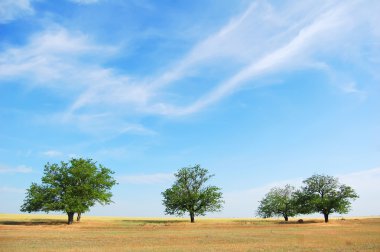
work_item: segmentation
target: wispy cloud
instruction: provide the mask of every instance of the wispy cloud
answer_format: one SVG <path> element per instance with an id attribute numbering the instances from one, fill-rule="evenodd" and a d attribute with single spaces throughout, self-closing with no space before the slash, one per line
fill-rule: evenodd
<path id="1" fill-rule="evenodd" d="M 118 181 L 122 183 L 141 184 L 157 184 L 166 183 L 171 181 L 174 180 L 174 174 L 170 173 L 157 173 L 153 174 L 149 174 L 131 175 L 127 175 L 118 177 Z"/>
<path id="2" fill-rule="evenodd" d="M 55 150 L 48 150 L 41 153 L 41 154 L 48 157 L 60 157 L 64 155 L 61 151 Z"/>
<path id="3" fill-rule="evenodd" d="M 168 106 L 162 104 L 155 109 L 161 109 L 164 113 L 181 115 L 195 113 L 210 105 L 235 92 L 243 85 L 259 76 L 280 71 L 285 71 L 315 66 L 313 57 L 316 53 L 326 49 L 326 47 L 333 47 L 340 43 L 352 26 L 351 19 L 351 14 L 357 4 L 351 2 L 347 4 L 337 4 L 325 9 L 311 20 L 309 24 L 302 26 L 301 24 L 305 22 L 304 20 L 298 21 L 300 27 L 294 37 L 285 36 L 285 39 L 281 36 L 282 43 L 275 49 L 267 50 L 265 54 L 258 58 L 254 57 L 252 61 L 231 77 L 220 84 L 210 92 L 202 97 L 192 104 L 184 107 Z M 238 27 L 250 12 L 254 8 L 250 7 L 236 22 L 227 26 L 220 34 L 227 34 Z M 217 44 L 223 44 L 224 40 L 223 36 L 216 36 L 212 44 L 206 41 L 204 51 L 214 51 Z M 286 31 L 291 34 L 295 31 L 293 26 Z M 224 53 L 224 50 L 216 50 Z M 326 42 L 331 43 L 326 46 Z M 334 39 L 330 39 L 332 35 Z"/>
<path id="4" fill-rule="evenodd" d="M 354 81 L 350 81 L 342 83 L 341 83 L 340 87 L 343 92 L 345 93 L 354 95 L 358 96 L 361 100 L 365 100 L 367 96 L 367 92 L 360 90 L 356 82 Z"/>
<path id="5" fill-rule="evenodd" d="M 82 131 L 86 132 L 95 136 L 102 136 L 103 140 L 115 138 L 115 137 L 127 134 L 140 135 L 153 136 L 157 135 L 157 132 L 141 124 L 137 123 L 131 123 L 123 117 L 126 116 L 121 112 L 116 111 L 104 113 L 94 113 L 90 112 L 76 113 L 72 111 L 68 111 L 63 113 L 58 113 L 51 117 L 51 121 L 55 123 L 57 121 L 63 124 L 74 124 Z M 41 120 L 46 120 L 45 118 L 41 118 Z"/>
<path id="6" fill-rule="evenodd" d="M 336 70 L 329 64 L 329 54 L 341 56 L 340 47 L 346 41 L 350 41 L 353 34 L 366 33 L 364 37 L 379 34 L 374 23 L 377 19 L 367 20 L 368 12 L 376 13 L 379 3 L 370 10 L 357 1 L 332 1 L 321 3 L 306 1 L 302 3 L 290 2 L 279 9 L 269 3 L 254 1 L 240 14 L 233 18 L 224 26 L 198 43 L 181 58 L 175 61 L 160 74 L 152 76 L 129 76 L 124 69 L 115 68 L 106 63 L 116 55 L 124 52 L 119 47 L 99 44 L 83 32 L 71 31 L 61 26 L 53 25 L 43 31 L 32 36 L 26 45 L 19 47 L 10 47 L 0 53 L 0 79 L 24 79 L 33 85 L 58 90 L 60 95 L 68 97 L 67 109 L 56 114 L 53 120 L 62 123 L 75 124 L 84 131 L 93 132 L 108 132 L 113 135 L 124 134 L 154 134 L 154 130 L 145 127 L 134 120 L 128 119 L 149 115 L 182 116 L 196 113 L 239 91 L 245 85 L 257 86 L 261 77 L 282 72 L 310 68 L 329 74 Z M 172 86 L 180 85 L 191 76 L 207 74 L 209 67 L 217 69 L 229 69 L 228 74 L 214 82 L 208 83 L 200 94 L 175 92 L 175 96 L 187 98 L 188 103 L 170 100 L 165 94 L 170 93 Z M 340 87 L 343 92 L 350 93 L 363 94 L 358 82 L 348 79 L 347 84 Z M 356 39 L 351 50 L 360 51 L 361 43 L 360 39 Z M 361 27 L 369 22 L 373 28 L 361 32 Z M 88 4 L 96 1 L 75 1 Z"/>
<path id="7" fill-rule="evenodd" d="M 352 82 L 344 83 L 346 84 L 342 86 L 343 91 L 347 93 L 360 93 L 360 92 L 357 87 L 357 84 L 356 83 L 351 81 Z"/>
<path id="8" fill-rule="evenodd" d="M 70 0 L 70 1 L 78 4 L 82 4 L 84 5 L 89 4 L 93 4 L 101 1 L 99 0 Z"/>
<path id="9" fill-rule="evenodd" d="M 122 81 L 112 78 L 115 84 L 106 86 L 102 84 L 92 87 L 82 94 L 72 105 L 70 111 L 74 112 L 80 108 L 101 103 L 109 105 L 118 104 L 125 106 L 134 105 L 135 110 L 141 113 L 171 115 L 188 115 L 199 111 L 238 91 L 244 85 L 249 84 L 261 77 L 269 74 L 298 69 L 311 68 L 324 71 L 328 68 L 330 73 L 335 70 L 319 58 L 327 51 L 339 51 L 339 45 L 349 38 L 354 30 L 359 29 L 360 25 L 368 20 L 361 12 L 355 13 L 359 5 L 355 0 L 346 3 L 336 2 L 314 5 L 302 4 L 297 9 L 290 5 L 286 10 L 286 15 L 268 4 L 259 4 L 255 2 L 249 6 L 241 15 L 234 18 L 217 32 L 194 46 L 192 50 L 172 68 L 158 76 L 151 77 L 152 81 L 140 80 L 134 80 L 133 84 L 126 79 Z M 218 69 L 221 59 L 229 59 L 232 65 L 241 66 L 235 73 L 220 83 L 211 84 L 211 91 L 204 94 L 189 105 L 172 104 L 159 95 L 170 84 L 178 83 L 190 76 L 203 71 L 204 66 L 212 65 Z M 353 14 L 356 22 L 351 22 Z M 262 30 L 257 27 L 267 26 Z M 347 87 L 341 90 L 347 92 Z M 310 15 L 303 15 L 306 11 Z M 355 91 L 359 89 L 355 85 Z"/>
<path id="10" fill-rule="evenodd" d="M 0 2 L 0 24 L 3 23 L 7 23 L 21 17 L 30 15 L 34 14 L 34 10 L 32 6 L 32 0 L 3 0 L 1 1 Z"/>
<path id="11" fill-rule="evenodd" d="M 25 189 L 18 188 L 12 187 L 11 187 L 4 186 L 0 187 L 0 192 L 3 193 L 25 193 Z"/>
<path id="12" fill-rule="evenodd" d="M 76 158 L 81 158 L 82 156 L 78 154 L 70 152 L 57 150 L 51 149 L 49 150 L 48 150 L 40 152 L 40 155 L 50 158 L 54 159 L 55 158 L 67 159 Z M 70 146 L 71 152 L 72 150 L 72 146 Z M 64 148 L 62 149 L 66 149 L 68 148 Z"/>
<path id="13" fill-rule="evenodd" d="M 53 25 L 44 31 L 34 35 L 24 47 L 9 47 L 0 54 L 0 80 L 7 80 L 20 79 L 35 87 L 47 88 L 58 91 L 61 95 L 71 99 L 78 93 L 80 94 L 66 112 L 61 112 L 51 116 L 51 121 L 63 123 L 75 124 L 83 130 L 91 132 L 109 132 L 113 134 L 124 134 L 128 133 L 145 134 L 155 134 L 152 130 L 146 128 L 139 124 L 120 121 L 119 116 L 124 115 L 126 110 L 125 106 L 129 106 L 131 113 L 144 104 L 149 97 L 149 91 L 142 86 L 134 84 L 126 75 L 116 74 L 114 69 L 103 67 L 99 64 L 118 51 L 118 47 L 98 45 L 83 33 L 70 31 L 60 26 Z M 101 106 L 106 109 L 97 109 L 101 112 L 86 111 L 78 111 L 83 107 L 90 107 Z M 124 104 L 123 108 L 118 108 L 112 105 Z M 88 63 L 88 58 L 97 59 L 92 63 Z M 112 113 L 108 108 L 113 107 Z M 46 122 L 46 117 L 42 120 Z"/>
<path id="14" fill-rule="evenodd" d="M 11 173 L 9 174 L 16 173 L 29 173 L 33 172 L 32 168 L 22 165 L 14 167 L 7 166 L 3 165 L 0 165 L 0 173 L 6 174 L 7 173 Z"/>
<path id="15" fill-rule="evenodd" d="M 81 57 L 88 56 L 96 52 L 100 52 L 104 55 L 109 55 L 113 49 L 109 47 L 99 47 L 91 43 L 85 34 L 78 32 L 70 32 L 60 26 L 53 25 L 46 30 L 33 35 L 25 46 L 21 47 L 9 47 L 0 54 L 0 79 L 14 78 L 30 80 L 29 83 L 41 85 L 51 88 L 59 88 L 62 90 L 76 88 L 85 85 L 89 85 L 90 78 L 84 83 L 82 76 L 83 72 L 82 68 L 76 68 L 79 66 L 83 67 L 81 64 Z M 86 66 L 84 71 L 95 70 L 93 66 Z"/>

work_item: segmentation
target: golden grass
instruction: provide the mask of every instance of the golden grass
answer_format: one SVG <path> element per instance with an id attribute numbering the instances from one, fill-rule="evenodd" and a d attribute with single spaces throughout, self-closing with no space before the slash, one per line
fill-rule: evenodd
<path id="1" fill-rule="evenodd" d="M 134 218 L 112 217 L 95 217 L 83 216 L 81 223 L 76 223 L 70 226 L 66 225 L 66 216 L 36 215 L 18 215 L 0 214 L 0 251 L 126 251 L 130 250 L 137 251 L 380 251 L 380 218 L 352 218 L 344 220 L 332 219 L 330 223 L 324 224 L 321 219 L 306 219 L 304 224 L 298 224 L 295 219 L 286 224 L 278 220 L 246 219 L 196 219 L 197 223 L 191 224 L 188 219 L 176 218 Z"/>

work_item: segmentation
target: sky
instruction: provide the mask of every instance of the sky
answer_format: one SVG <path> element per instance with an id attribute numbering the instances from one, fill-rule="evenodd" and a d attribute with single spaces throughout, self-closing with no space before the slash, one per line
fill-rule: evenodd
<path id="1" fill-rule="evenodd" d="M 254 217 L 259 201 L 272 187 L 290 184 L 300 187 L 303 180 L 314 174 L 325 174 L 337 177 L 340 182 L 352 186 L 361 197 L 352 204 L 351 216 L 380 215 L 380 203 L 377 199 L 380 192 L 380 25 L 380 1 L 332 0 L 328 1 L 202 0 L 189 1 L 149 0 L 0 0 L 0 203 L 0 213 L 18 213 L 27 189 L 33 181 L 39 183 L 46 163 L 56 163 L 79 157 L 90 158 L 114 171 L 119 184 L 113 188 L 113 205 L 93 207 L 89 215 L 164 217 L 161 193 L 174 182 L 173 174 L 180 168 L 199 164 L 215 175 L 209 183 L 222 188 L 225 204 L 222 212 L 206 215 L 214 217 Z"/>

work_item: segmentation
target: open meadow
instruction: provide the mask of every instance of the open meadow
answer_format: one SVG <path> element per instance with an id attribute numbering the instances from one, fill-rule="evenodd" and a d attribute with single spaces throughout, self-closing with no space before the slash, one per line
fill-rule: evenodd
<path id="1" fill-rule="evenodd" d="M 196 219 L 196 223 L 191 224 L 188 219 L 174 218 L 136 218 L 83 216 L 82 221 L 71 225 L 66 225 L 66 216 L 36 215 L 20 215 L 0 214 L 0 251 L 125 251 L 129 250 L 138 251 L 304 251 L 380 251 L 380 218 L 367 218 L 333 219 L 327 224 L 321 219 L 305 219 L 304 224 L 298 224 L 295 219 L 291 220 L 286 224 L 280 220 L 242 219 Z"/>

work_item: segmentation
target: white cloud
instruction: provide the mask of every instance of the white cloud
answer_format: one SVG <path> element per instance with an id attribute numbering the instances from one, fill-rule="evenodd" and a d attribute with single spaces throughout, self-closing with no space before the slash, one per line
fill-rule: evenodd
<path id="1" fill-rule="evenodd" d="M 106 69 L 98 68 L 86 72 L 85 79 L 81 82 L 88 83 L 93 83 L 92 85 L 88 86 L 86 90 L 79 96 L 69 109 L 68 113 L 73 113 L 82 108 L 100 105 L 104 105 L 112 107 L 123 105 L 123 110 L 130 108 L 132 112 L 137 110 L 141 107 L 144 107 L 151 97 L 152 96 L 151 91 L 148 87 L 142 84 L 134 83 L 130 80 L 128 76 L 118 75 L 114 73 L 111 69 Z"/>
<path id="2" fill-rule="evenodd" d="M 81 114 L 70 111 L 63 114 L 59 114 L 54 115 L 51 119 L 52 122 L 59 122 L 65 124 L 70 124 L 74 123 L 79 129 L 95 136 L 101 136 L 105 140 L 114 138 L 118 136 L 126 134 L 143 135 L 148 135 L 152 136 L 157 135 L 157 132 L 142 125 L 137 123 L 129 123 L 124 121 L 124 118 L 122 113 L 115 111 L 112 113 L 85 113 Z M 40 120 L 46 120 L 44 117 Z"/>
<path id="3" fill-rule="evenodd" d="M 86 82 L 83 81 L 83 76 L 87 76 L 81 71 L 88 71 L 89 67 L 93 71 L 94 66 L 85 66 L 84 70 L 81 64 L 81 57 L 97 52 L 103 55 L 108 55 L 113 52 L 113 48 L 107 47 L 99 47 L 91 43 L 86 35 L 79 33 L 71 32 L 59 26 L 52 26 L 46 30 L 36 34 L 31 37 L 28 44 L 22 47 L 9 47 L 0 54 L 0 79 L 14 78 L 30 80 L 28 83 L 41 85 L 62 90 L 77 88 L 90 83 L 91 79 Z"/>
<path id="4" fill-rule="evenodd" d="M 349 30 L 347 27 L 352 18 L 350 14 L 357 5 L 351 3 L 349 4 L 343 4 L 332 6 L 318 15 L 307 25 L 300 28 L 297 34 L 288 40 L 283 41 L 284 44 L 275 49 L 267 51 L 263 56 L 256 58 L 227 80 L 219 85 L 210 92 L 188 106 L 184 107 L 178 107 L 161 104 L 154 108 L 158 110 L 160 109 L 167 114 L 189 114 L 197 112 L 205 107 L 218 101 L 234 92 L 249 81 L 259 76 L 274 72 L 313 66 L 313 55 L 321 49 L 326 50 L 330 45 L 326 45 L 328 43 L 339 44 L 342 38 L 340 35 L 345 29 Z M 226 42 L 221 38 L 222 41 L 211 43 L 203 51 L 211 51 L 216 49 L 218 43 Z M 228 33 L 231 29 L 229 24 L 221 34 Z M 288 33 L 293 33 L 293 27 L 291 27 Z M 239 25 L 241 18 L 238 23 L 231 26 L 235 27 Z M 246 12 L 241 16 L 244 17 L 250 12 Z M 221 47 L 217 51 L 225 52 Z M 242 51 L 246 52 L 243 48 L 238 48 Z M 305 22 L 301 19 L 300 23 Z"/>
<path id="5" fill-rule="evenodd" d="M 74 153 L 63 152 L 58 150 L 50 149 L 52 150 L 48 150 L 41 152 L 40 153 L 40 154 L 49 158 L 61 158 L 66 159 L 66 158 L 70 159 L 75 158 L 80 158 L 81 156 L 81 155 Z"/>
<path id="6" fill-rule="evenodd" d="M 197 64 L 212 58 L 220 58 L 227 55 L 232 56 L 236 58 L 237 55 L 246 57 L 247 51 L 233 43 L 240 42 L 238 43 L 245 41 L 239 38 L 237 42 L 235 37 L 241 38 L 242 33 L 236 33 L 239 27 L 252 13 L 255 8 L 256 10 L 257 3 L 252 3 L 243 14 L 233 19 L 225 26 L 218 31 L 196 45 L 193 48 L 185 57 L 175 64 L 176 67 L 169 70 L 157 78 L 150 84 L 155 88 L 164 86 L 179 79 L 186 77 Z"/>
<path id="7" fill-rule="evenodd" d="M 55 150 L 48 150 L 41 153 L 41 154 L 48 157 L 60 157 L 64 155 L 62 152 Z"/>
<path id="8" fill-rule="evenodd" d="M 359 54 L 361 43 L 368 44 L 368 41 L 353 40 L 352 34 L 361 32 L 361 25 L 369 23 L 367 11 L 375 11 L 379 6 L 375 6 L 370 10 L 356 1 L 337 2 L 333 1 L 315 5 L 308 2 L 297 7 L 287 6 L 285 13 L 274 9 L 267 5 L 261 6 L 255 2 L 239 17 L 234 20 L 215 35 L 198 44 L 183 60 L 178 63 L 176 68 L 164 74 L 157 82 L 162 85 L 183 78 L 194 70 L 191 68 L 202 68 L 200 61 L 215 59 L 226 57 L 247 63 L 228 79 L 220 83 L 209 92 L 203 95 L 194 102 L 186 106 L 173 105 L 164 102 L 154 104 L 150 109 L 156 113 L 171 115 L 183 115 L 195 113 L 215 103 L 239 90 L 244 85 L 255 85 L 254 81 L 263 76 L 284 71 L 313 68 L 329 75 L 339 71 L 321 60 L 330 58 L 330 54 L 347 61 L 347 55 Z M 342 85 L 339 80 L 332 80 L 345 93 L 356 93 L 365 99 L 365 92 L 361 91 L 357 85 Z M 342 45 L 346 45 L 348 41 L 354 41 L 350 45 L 342 50 Z M 375 35 L 365 34 L 357 37 L 370 37 Z M 264 26 L 266 32 L 260 33 L 260 28 Z M 258 20 L 254 19 L 255 15 L 262 18 Z M 247 34 L 255 34 L 256 36 L 247 37 Z M 248 44 L 240 44 L 243 39 Z"/>
<path id="9" fill-rule="evenodd" d="M 3 193 L 25 193 L 25 189 L 18 188 L 12 187 L 11 187 L 4 186 L 0 187 L 0 192 Z"/>
<path id="10" fill-rule="evenodd" d="M 222 61 L 225 65 L 228 58 L 229 64 L 234 62 L 243 64 L 252 64 L 252 59 L 257 60 L 281 46 L 295 35 L 297 34 L 298 30 L 310 23 L 324 10 L 330 5 L 328 4 L 322 4 L 314 5 L 299 3 L 289 6 L 284 10 L 275 10 L 267 1 L 253 1 L 241 14 L 233 18 L 224 26 L 217 31 L 198 43 L 178 62 L 176 62 L 175 67 L 171 69 L 152 81 L 152 86 L 162 86 L 186 77 L 197 69 L 204 67 L 204 64 L 214 64 Z M 295 16 L 301 16 L 299 15 L 307 10 L 309 14 L 295 20 Z"/>
<path id="11" fill-rule="evenodd" d="M 34 14 L 34 9 L 33 9 L 31 4 L 32 0 L 3 0 L 1 1 L 0 2 L 0 24 L 3 23 L 7 23 L 21 17 Z"/>
<path id="12" fill-rule="evenodd" d="M 74 153 L 70 153 L 66 155 L 68 156 L 67 157 L 70 159 L 74 158 L 77 159 L 81 157 L 80 155 Z"/>
<path id="13" fill-rule="evenodd" d="M 174 175 L 171 173 L 157 173 L 153 174 L 149 174 L 131 175 L 120 176 L 117 180 L 122 183 L 141 184 L 159 184 L 169 182 L 174 180 Z"/>
<path id="14" fill-rule="evenodd" d="M 357 84 L 355 82 L 351 81 L 352 82 L 345 83 L 342 87 L 343 91 L 347 93 L 360 93 L 360 92 L 357 87 Z"/>
<path id="15" fill-rule="evenodd" d="M 139 124 L 127 124 L 122 128 L 120 130 L 120 134 L 122 134 L 132 132 L 139 134 L 146 135 L 155 135 L 158 133 L 145 127 Z"/>
<path id="16" fill-rule="evenodd" d="M 82 5 L 89 4 L 93 4 L 99 2 L 99 0 L 69 0 L 72 2 L 79 4 L 84 4 Z"/>
<path id="17" fill-rule="evenodd" d="M 360 99 L 365 100 L 367 97 L 367 93 L 364 91 L 359 89 L 359 88 L 356 82 L 354 81 L 347 81 L 349 82 L 344 82 L 340 84 L 340 87 L 343 92 L 349 94 L 355 95 L 359 97 Z"/>
<path id="18" fill-rule="evenodd" d="M 3 165 L 0 165 L 0 173 L 31 173 L 33 171 L 32 168 L 22 165 L 16 167 L 12 167 Z"/>
<path id="19" fill-rule="evenodd" d="M 26 79 L 28 83 L 57 90 L 60 95 L 67 95 L 71 102 L 66 111 L 56 114 L 53 120 L 62 123 L 74 124 L 83 130 L 89 132 L 108 132 L 111 136 L 126 133 L 139 134 L 154 134 L 154 131 L 136 123 L 125 122 L 129 119 L 149 114 L 158 115 L 178 116 L 196 113 L 236 92 L 244 85 L 257 85 L 252 81 L 257 81 L 262 77 L 284 71 L 308 68 L 313 68 L 330 74 L 336 70 L 323 60 L 330 55 L 341 55 L 341 45 L 351 40 L 353 34 L 361 33 L 360 27 L 367 22 L 368 13 L 376 12 L 376 6 L 370 9 L 356 1 L 333 1 L 318 3 L 311 1 L 304 1 L 300 4 L 291 1 L 280 8 L 273 6 L 266 2 L 257 1 L 248 6 L 242 14 L 237 16 L 216 32 L 198 43 L 181 59 L 173 63 L 173 67 L 156 76 L 130 76 L 124 73 L 122 69 L 115 69 L 101 65 L 118 53 L 122 53 L 122 49 L 118 47 L 99 45 L 84 33 L 71 31 L 59 26 L 53 26 L 31 37 L 28 44 L 22 47 L 8 48 L 0 54 L 0 79 Z M 177 91 L 176 96 L 186 96 L 189 104 L 179 104 L 169 100 L 165 94 L 170 93 L 170 84 L 181 85 L 181 82 L 191 75 L 202 75 L 209 66 L 218 69 L 226 67 L 234 69 L 222 80 L 208 85 L 201 94 L 181 93 Z M 359 84 L 349 79 L 348 84 L 339 86 L 343 92 L 360 94 L 361 90 Z M 359 44 L 351 50 L 360 50 Z M 357 38 L 353 43 L 361 43 Z"/>
<path id="20" fill-rule="evenodd" d="M 329 78 L 331 83 L 335 86 L 341 91 L 346 94 L 349 94 L 356 95 L 361 98 L 364 99 L 367 97 L 367 93 L 359 88 L 359 86 L 357 82 L 352 79 L 349 75 L 343 72 L 339 71 L 337 71 L 328 66 L 329 65 L 323 64 L 325 65 L 320 65 L 320 69 L 326 73 Z"/>
<path id="21" fill-rule="evenodd" d="M 153 131 L 135 123 L 128 123 L 119 119 L 121 115 L 125 115 L 125 110 L 133 113 L 149 99 L 150 93 L 148 89 L 141 85 L 134 84 L 128 76 L 116 74 L 114 70 L 102 67 L 99 63 L 104 59 L 109 57 L 118 51 L 118 47 L 102 46 L 93 43 L 89 37 L 82 33 L 70 31 L 60 26 L 52 26 L 44 31 L 34 35 L 30 38 L 29 43 L 22 47 L 11 47 L 0 53 L 0 79 L 20 79 L 32 86 L 47 88 L 58 91 L 60 95 L 66 96 L 71 100 L 76 94 L 80 94 L 76 100 L 66 112 L 53 115 L 50 121 L 74 124 L 83 130 L 90 132 L 107 132 L 111 134 L 124 134 L 128 133 L 139 134 L 155 134 Z M 92 107 L 101 106 L 98 110 L 107 112 L 77 111 L 85 107 Z M 115 108 L 111 111 L 108 109 L 114 105 L 125 104 L 124 107 Z M 88 63 L 88 57 L 95 58 L 94 63 Z M 46 122 L 46 117 L 40 120 Z M 125 106 L 130 106 L 129 111 Z"/>

